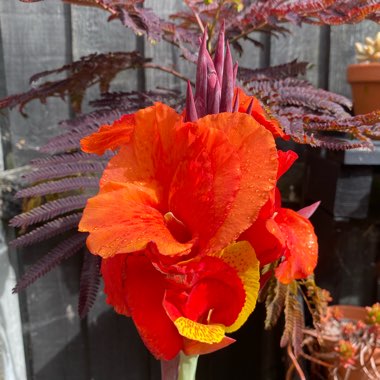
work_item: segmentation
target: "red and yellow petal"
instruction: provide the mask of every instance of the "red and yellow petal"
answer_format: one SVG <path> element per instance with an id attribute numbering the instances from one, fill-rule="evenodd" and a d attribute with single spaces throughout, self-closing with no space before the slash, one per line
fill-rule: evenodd
<path id="1" fill-rule="evenodd" d="M 145 191 L 143 187 L 126 183 L 122 189 L 102 193 L 88 200 L 79 227 L 80 231 L 90 233 L 87 242 L 87 246 L 92 253 L 106 258 L 114 256 L 115 254 L 132 252 L 144 249 L 150 241 L 154 241 L 161 253 L 171 255 L 188 253 L 192 246 L 193 242 L 181 243 L 174 238 L 167 227 L 163 216 L 157 209 L 157 199 L 152 196 L 152 189 Z"/>
<path id="2" fill-rule="evenodd" d="M 174 321 L 180 317 L 184 317 L 203 324 L 211 324 L 230 325 L 235 321 L 244 305 L 246 296 L 242 281 L 238 275 L 236 269 L 229 265 L 219 258 L 205 256 L 204 258 L 191 260 L 177 266 L 180 273 L 183 273 L 183 280 L 178 282 L 178 287 L 168 289 L 165 295 L 164 306 L 172 320 Z M 180 291 L 182 283 L 187 290 Z"/>
<path id="3" fill-rule="evenodd" d="M 233 332 L 240 328 L 246 321 L 255 308 L 260 287 L 260 265 L 252 246 L 246 241 L 243 241 L 232 244 L 220 252 L 217 256 L 230 266 L 235 269 L 242 283 L 245 293 L 245 301 L 236 320 L 231 325 L 227 325 L 226 332 Z"/>
<path id="4" fill-rule="evenodd" d="M 279 281 L 287 285 L 294 280 L 305 278 L 313 273 L 317 263 L 318 255 L 318 244 L 314 229 L 309 220 L 303 217 L 293 210 L 287 209 L 280 209 L 275 219 L 286 239 L 286 248 L 284 261 L 275 269 L 275 274 Z"/>
<path id="5" fill-rule="evenodd" d="M 224 132 L 239 156 L 241 176 L 240 187 L 232 206 L 224 222 L 209 242 L 207 252 L 212 253 L 221 250 L 234 240 L 255 221 L 262 207 L 268 199 L 271 192 L 275 186 L 278 166 L 278 158 L 275 143 L 272 135 L 252 118 L 248 115 L 240 113 L 224 113 L 216 115 L 210 115 L 198 120 L 199 128 L 217 128 Z"/>
<path id="6" fill-rule="evenodd" d="M 129 143 L 135 127 L 135 119 L 134 115 L 125 115 L 111 125 L 102 125 L 98 131 L 86 137 L 81 140 L 81 147 L 84 152 L 93 153 L 100 155 L 104 154 L 105 151 L 109 149 L 114 150 Z"/>

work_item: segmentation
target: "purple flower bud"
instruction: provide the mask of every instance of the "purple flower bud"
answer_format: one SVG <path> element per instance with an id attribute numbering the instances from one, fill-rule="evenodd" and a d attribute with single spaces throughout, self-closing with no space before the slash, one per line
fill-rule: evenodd
<path id="1" fill-rule="evenodd" d="M 255 98 L 252 98 L 246 111 L 247 114 L 251 115 L 253 107 L 254 99 Z"/>
<path id="2" fill-rule="evenodd" d="M 220 112 L 232 112 L 232 104 L 234 92 L 233 70 L 232 57 L 230 49 L 229 44 L 227 44 L 226 49 L 226 53 L 225 57 L 223 74 L 222 89 L 222 95 L 221 99 Z"/>
<path id="3" fill-rule="evenodd" d="M 196 78 L 195 97 L 195 104 L 198 116 L 203 117 L 206 113 L 207 88 L 207 76 L 208 70 L 207 68 L 208 64 L 207 49 L 206 45 L 207 41 L 207 32 L 205 29 L 201 43 L 198 59 L 197 66 Z"/>
<path id="4" fill-rule="evenodd" d="M 224 59 L 225 31 L 225 24 L 224 19 L 219 33 L 216 49 L 215 51 L 214 62 L 215 68 L 218 78 L 219 82 L 222 83 L 223 77 Z"/>
<path id="5" fill-rule="evenodd" d="M 239 93 L 240 92 L 236 91 L 236 94 L 233 106 L 232 112 L 238 112 L 239 108 L 240 100 Z"/>
<path id="6" fill-rule="evenodd" d="M 185 121 L 195 122 L 198 118 L 196 109 L 193 95 L 191 85 L 189 80 L 187 86 L 186 106 L 186 110 Z"/>

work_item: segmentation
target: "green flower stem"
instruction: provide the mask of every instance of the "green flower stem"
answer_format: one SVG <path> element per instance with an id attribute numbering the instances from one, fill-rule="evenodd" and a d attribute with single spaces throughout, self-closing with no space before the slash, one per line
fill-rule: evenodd
<path id="1" fill-rule="evenodd" d="M 195 380 L 195 379 L 197 364 L 198 359 L 199 355 L 187 356 L 181 352 L 180 354 L 179 369 L 178 376 L 178 380 Z"/>

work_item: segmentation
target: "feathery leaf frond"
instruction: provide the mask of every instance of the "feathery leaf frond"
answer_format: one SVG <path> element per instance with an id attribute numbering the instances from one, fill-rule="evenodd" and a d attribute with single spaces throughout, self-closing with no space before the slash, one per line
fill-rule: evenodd
<path id="1" fill-rule="evenodd" d="M 85 241 L 88 235 L 78 232 L 73 236 L 61 242 L 52 250 L 44 255 L 43 257 L 27 270 L 19 280 L 12 292 L 16 293 L 24 289 L 58 265 L 64 260 L 72 256 L 81 250 L 85 245 Z"/>
<path id="2" fill-rule="evenodd" d="M 80 286 L 78 308 L 80 318 L 84 318 L 88 313 L 91 308 L 95 302 L 100 284 L 100 271 L 101 257 L 93 255 L 86 250 L 84 256 L 80 278 Z"/>
<path id="3" fill-rule="evenodd" d="M 27 212 L 21 214 L 16 216 L 10 220 L 10 225 L 13 227 L 25 227 L 57 217 L 72 211 L 82 209 L 86 204 L 88 197 L 81 195 L 77 195 L 75 196 L 71 196 L 48 202 Z"/>
<path id="4" fill-rule="evenodd" d="M 44 241 L 65 232 L 75 228 L 76 229 L 83 213 L 76 213 L 60 218 L 56 219 L 41 226 L 11 241 L 10 244 L 13 247 L 23 247 L 28 246 L 34 244 L 38 242 Z"/>

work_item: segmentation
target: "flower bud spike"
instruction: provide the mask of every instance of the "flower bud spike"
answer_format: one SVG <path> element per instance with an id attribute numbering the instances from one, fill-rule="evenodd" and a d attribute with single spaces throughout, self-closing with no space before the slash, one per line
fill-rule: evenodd
<path id="1" fill-rule="evenodd" d="M 207 41 L 207 30 L 205 30 L 202 40 L 200 48 L 198 57 L 196 77 L 195 98 L 195 104 L 198 116 L 203 117 L 206 113 L 207 87 L 208 59 L 207 55 L 209 55 L 206 47 Z"/>
<path id="2" fill-rule="evenodd" d="M 236 86 L 237 77 L 238 69 L 238 62 L 235 62 L 234 66 L 233 67 L 233 85 Z"/>
<path id="3" fill-rule="evenodd" d="M 253 107 L 254 99 L 255 98 L 252 98 L 246 111 L 247 114 L 251 115 Z"/>
<path id="4" fill-rule="evenodd" d="M 219 82 L 222 83 L 223 76 L 224 60 L 225 48 L 224 50 L 225 42 L 225 24 L 224 19 L 219 33 L 216 49 L 215 51 L 214 62 L 215 68 L 218 78 Z"/>
<path id="5" fill-rule="evenodd" d="M 233 70 L 232 57 L 230 49 L 229 44 L 227 44 L 226 49 L 226 53 L 225 57 L 223 74 L 222 89 L 222 96 L 221 101 L 220 112 L 232 112 L 232 106 L 234 91 L 234 80 L 233 82 L 234 75 Z"/>
<path id="6" fill-rule="evenodd" d="M 238 112 L 239 108 L 240 100 L 239 93 L 240 92 L 236 91 L 236 94 L 233 106 L 232 112 Z"/>
<path id="7" fill-rule="evenodd" d="M 217 75 L 215 71 L 212 71 L 208 73 L 207 94 L 207 103 L 206 114 L 210 114 L 215 112 L 212 112 L 212 108 L 215 102 L 215 93 L 216 85 L 218 81 Z"/>
<path id="8" fill-rule="evenodd" d="M 213 100 L 209 107 L 209 114 L 218 114 L 220 111 L 221 90 L 221 87 L 219 82 L 217 78 L 216 77 L 216 82 L 213 95 Z"/>
<path id="9" fill-rule="evenodd" d="M 186 106 L 186 110 L 185 121 L 195 122 L 198 118 L 195 103 L 191 86 L 190 81 L 188 81 L 187 86 Z"/>

